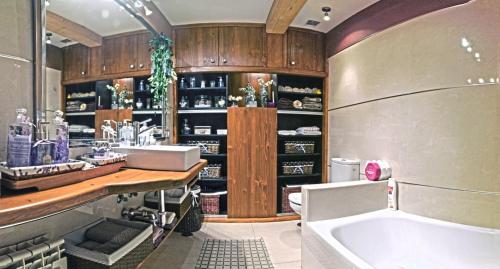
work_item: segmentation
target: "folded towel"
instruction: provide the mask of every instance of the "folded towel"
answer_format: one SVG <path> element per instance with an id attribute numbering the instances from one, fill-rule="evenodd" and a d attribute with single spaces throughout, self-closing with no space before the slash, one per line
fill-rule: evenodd
<path id="1" fill-rule="evenodd" d="M 297 135 L 297 132 L 294 130 L 279 130 L 278 133 L 280 135 Z"/>
<path id="2" fill-rule="evenodd" d="M 86 231 L 85 236 L 87 239 L 101 243 L 105 243 L 111 240 L 117 235 L 124 231 L 124 230 L 128 229 L 128 227 L 110 222 L 106 221 L 104 221 L 90 228 Z"/>

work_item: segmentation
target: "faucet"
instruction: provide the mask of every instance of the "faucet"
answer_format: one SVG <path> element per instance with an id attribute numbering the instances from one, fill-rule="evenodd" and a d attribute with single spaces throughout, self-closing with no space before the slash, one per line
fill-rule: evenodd
<path id="1" fill-rule="evenodd" d="M 148 119 L 141 122 L 134 122 L 134 137 L 135 145 L 139 146 L 143 146 L 152 142 L 150 138 L 151 134 L 156 130 L 156 126 L 155 125 L 147 127 L 147 123 L 152 121 L 151 117 Z"/>

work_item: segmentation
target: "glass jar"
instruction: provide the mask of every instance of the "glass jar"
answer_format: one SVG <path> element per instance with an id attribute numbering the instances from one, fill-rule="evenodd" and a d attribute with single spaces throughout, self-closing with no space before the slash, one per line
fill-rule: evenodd
<path id="1" fill-rule="evenodd" d="M 196 108 L 208 108 L 212 107 L 212 102 L 208 95 L 199 95 L 195 97 L 195 101 L 194 106 Z"/>
<path id="2" fill-rule="evenodd" d="M 225 108 L 226 106 L 226 97 L 224 96 L 215 96 L 214 99 L 214 107 L 219 108 Z"/>

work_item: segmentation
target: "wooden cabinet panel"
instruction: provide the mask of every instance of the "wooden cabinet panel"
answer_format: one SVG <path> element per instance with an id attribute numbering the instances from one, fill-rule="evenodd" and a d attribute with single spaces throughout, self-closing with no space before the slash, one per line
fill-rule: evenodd
<path id="1" fill-rule="evenodd" d="M 97 139 L 101 139 L 102 137 L 102 130 L 101 128 L 103 124 L 104 120 L 113 120 L 117 122 L 123 122 L 123 120 L 127 119 L 131 120 L 132 118 L 132 110 L 130 109 L 116 109 L 112 110 L 96 110 L 95 115 L 95 138 Z"/>
<path id="2" fill-rule="evenodd" d="M 263 108 L 228 108 L 228 135 L 227 139 L 228 161 L 228 217 L 234 218 L 243 217 L 268 217 L 275 216 L 277 204 L 276 197 L 277 189 L 277 109 Z"/>
<path id="3" fill-rule="evenodd" d="M 321 33 L 291 29 L 289 29 L 287 34 L 288 58 L 288 67 L 293 69 L 317 71 L 324 71 L 324 35 Z"/>
<path id="4" fill-rule="evenodd" d="M 100 45 L 99 47 L 95 47 L 89 48 L 89 58 L 90 56 L 89 65 L 89 71 L 88 73 L 89 77 L 94 77 L 99 76 L 102 74 L 103 70 L 103 64 L 104 64 L 102 56 L 102 48 Z"/>
<path id="5" fill-rule="evenodd" d="M 68 80 L 84 78 L 88 76 L 89 60 L 89 49 L 85 46 L 77 44 L 75 45 L 69 46 L 65 48 L 63 53 L 64 61 L 63 74 L 64 80 Z"/>
<path id="6" fill-rule="evenodd" d="M 270 34 L 268 33 L 266 37 L 266 43 L 267 63 L 267 67 L 272 67 L 281 68 L 286 66 L 286 35 L 282 34 Z"/>
<path id="7" fill-rule="evenodd" d="M 219 66 L 264 66 L 266 62 L 265 57 L 265 28 L 260 26 L 221 26 L 219 29 Z"/>
<path id="8" fill-rule="evenodd" d="M 151 61 L 149 49 L 149 42 L 151 38 L 151 34 L 149 33 L 145 33 L 141 34 L 137 34 L 137 70 L 146 70 L 151 69 Z"/>
<path id="9" fill-rule="evenodd" d="M 218 57 L 218 27 L 193 27 L 191 28 L 179 28 L 175 30 L 175 48 L 176 66 L 179 67 L 204 66 L 216 66 L 219 64 Z"/>
<path id="10" fill-rule="evenodd" d="M 104 74 L 110 74 L 123 73 L 137 70 L 137 35 L 125 35 L 127 36 L 122 36 L 107 38 L 105 38 L 103 42 L 104 52 L 104 61 L 105 67 Z"/>

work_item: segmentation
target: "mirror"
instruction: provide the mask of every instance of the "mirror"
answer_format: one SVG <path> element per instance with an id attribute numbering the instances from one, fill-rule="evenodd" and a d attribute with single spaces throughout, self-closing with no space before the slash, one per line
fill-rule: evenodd
<path id="1" fill-rule="evenodd" d="M 151 63 L 148 43 L 152 35 L 148 29 L 152 29 L 141 17 L 139 10 L 143 10 L 146 6 L 133 6 L 133 1 L 98 0 L 91 1 L 76 0 L 45 0 L 45 65 L 44 86 L 41 98 L 41 105 L 45 113 L 45 119 L 50 120 L 54 111 L 63 110 L 70 127 L 70 140 L 102 138 L 101 127 L 104 120 L 120 122 L 126 120 L 141 121 L 152 119 L 151 125 L 162 126 L 160 105 L 154 101 L 149 91 L 148 78 L 150 74 Z"/>

